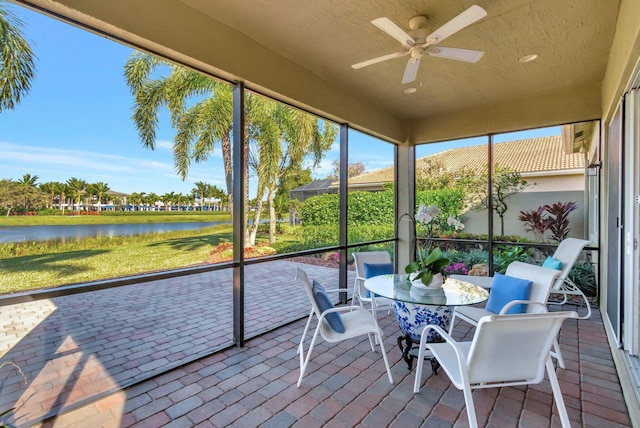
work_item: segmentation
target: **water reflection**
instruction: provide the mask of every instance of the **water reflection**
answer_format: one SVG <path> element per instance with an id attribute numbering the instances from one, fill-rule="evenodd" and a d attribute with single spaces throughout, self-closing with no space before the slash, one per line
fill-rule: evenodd
<path id="1" fill-rule="evenodd" d="M 149 233 L 161 233 L 182 230 L 198 230 L 207 227 L 223 224 L 230 224 L 230 221 L 213 221 L 211 222 L 196 222 L 124 224 L 78 225 L 25 226 L 5 227 L 0 227 L 0 243 L 23 242 L 75 239 L 93 237 L 107 237 L 139 235 Z"/>

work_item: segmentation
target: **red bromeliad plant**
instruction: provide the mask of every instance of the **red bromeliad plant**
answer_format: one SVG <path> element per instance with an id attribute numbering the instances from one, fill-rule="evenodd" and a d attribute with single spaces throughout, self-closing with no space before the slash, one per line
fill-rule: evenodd
<path id="1" fill-rule="evenodd" d="M 529 211 L 520 211 L 519 220 L 525 223 L 524 231 L 534 233 L 537 241 L 544 242 L 544 234 L 547 230 L 551 232 L 551 239 L 560 242 L 568 236 L 569 230 L 569 214 L 577 208 L 577 203 L 573 202 L 558 202 L 551 205 L 544 205 Z"/>
<path id="2" fill-rule="evenodd" d="M 569 230 L 569 222 L 568 215 L 577 208 L 577 203 L 571 202 L 561 203 L 563 202 L 558 202 L 552 205 L 545 205 L 545 210 L 550 214 L 544 221 L 547 228 L 552 234 L 552 238 L 558 242 L 560 242 L 568 236 Z"/>
<path id="3" fill-rule="evenodd" d="M 544 234 L 547 229 L 545 222 L 545 206 L 541 206 L 536 209 L 529 211 L 520 211 L 519 220 L 525 223 L 524 231 L 534 233 L 537 241 L 542 242 L 544 239 Z"/>

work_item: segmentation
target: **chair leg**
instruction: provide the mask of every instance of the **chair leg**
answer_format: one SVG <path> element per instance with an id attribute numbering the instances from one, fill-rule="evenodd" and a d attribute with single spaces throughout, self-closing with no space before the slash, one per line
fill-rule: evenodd
<path id="1" fill-rule="evenodd" d="M 379 342 L 381 349 L 381 351 L 385 365 L 390 383 L 393 384 L 393 379 L 391 373 L 389 364 L 384 346 L 382 339 L 382 337 L 380 333 L 376 333 L 375 335 Z"/>
<path id="2" fill-rule="evenodd" d="M 320 325 L 319 324 L 314 333 L 309 349 L 305 359 L 304 355 L 302 343 L 301 342 L 300 349 L 300 374 L 299 379 L 297 383 L 297 387 L 300 387 L 305 372 L 313 349 L 319 332 Z"/>
<path id="3" fill-rule="evenodd" d="M 413 392 L 417 394 L 420 390 L 420 387 L 422 375 L 423 365 L 425 357 L 426 347 L 426 340 L 427 334 L 423 334 L 421 338 L 418 356 L 417 360 L 416 369 Z M 408 343 L 407 346 L 411 346 Z"/>
<path id="4" fill-rule="evenodd" d="M 375 348 L 375 344 L 377 344 L 377 335 L 373 334 L 374 337 L 372 339 L 372 333 L 368 333 L 368 337 L 372 352 L 376 352 Z"/>
<path id="5" fill-rule="evenodd" d="M 586 315 L 577 317 L 580 319 L 586 319 L 590 318 L 592 312 L 590 304 L 586 296 L 575 283 L 568 278 L 566 278 L 562 284 L 560 289 L 550 291 L 554 294 L 563 294 L 563 300 L 558 302 L 549 302 L 549 304 L 553 304 L 557 305 L 564 304 L 568 301 L 567 296 L 572 295 L 580 296 L 584 302 L 586 307 L 587 311 Z"/>
<path id="6" fill-rule="evenodd" d="M 463 388 L 466 409 L 467 409 L 468 421 L 470 428 L 477 428 L 478 426 L 472 394 L 472 390 L 467 383 Z"/>
<path id="7" fill-rule="evenodd" d="M 550 354 L 557 360 L 559 368 L 566 369 L 566 366 L 561 352 L 557 338 L 554 341 L 553 346 L 553 350 Z"/>
<path id="8" fill-rule="evenodd" d="M 453 330 L 456 317 L 456 313 L 455 308 L 454 308 L 451 320 L 449 325 L 448 334 L 451 335 Z"/>
<path id="9" fill-rule="evenodd" d="M 557 407 L 561 422 L 563 428 L 566 428 L 571 426 L 560 388 L 560 386 L 550 357 L 548 357 L 546 363 L 546 368 L 547 372 L 551 385 L 554 397 L 555 402 Z"/>
<path id="10" fill-rule="evenodd" d="M 303 331 L 299 346 L 297 352 L 298 355 L 301 352 L 304 340 L 306 336 L 306 334 L 310 325 L 311 320 L 313 316 L 313 308 L 312 308 L 308 317 L 307 322 Z"/>
<path id="11" fill-rule="evenodd" d="M 419 353 L 418 359 L 417 359 L 415 376 L 413 392 L 417 394 L 420 390 L 420 387 L 422 375 L 423 362 L 424 360 L 422 348 L 420 348 Z"/>

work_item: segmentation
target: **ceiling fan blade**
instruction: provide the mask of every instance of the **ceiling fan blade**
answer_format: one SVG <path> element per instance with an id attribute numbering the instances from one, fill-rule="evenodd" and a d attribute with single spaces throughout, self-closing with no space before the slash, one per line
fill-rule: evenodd
<path id="1" fill-rule="evenodd" d="M 426 38 L 427 42 L 432 41 L 428 44 L 433 44 L 438 43 L 462 29 L 483 18 L 487 13 L 483 8 L 477 5 L 474 5 L 469 8 L 442 26 L 431 34 Z"/>
<path id="2" fill-rule="evenodd" d="M 413 46 L 415 42 L 413 38 L 400 27 L 388 18 L 384 17 L 375 19 L 370 22 L 397 40 L 402 44 L 405 45 Z"/>
<path id="3" fill-rule="evenodd" d="M 407 64 L 402 80 L 402 84 L 409 83 L 415 80 L 416 78 L 421 59 L 421 57 L 414 58 L 410 58 Z"/>
<path id="4" fill-rule="evenodd" d="M 350 67 L 357 69 L 381 62 L 391 59 L 401 57 L 406 55 L 410 52 L 398 52 L 386 55 L 365 61 L 355 64 Z"/>
<path id="5" fill-rule="evenodd" d="M 435 48 L 430 48 L 427 52 L 430 56 L 450 59 L 474 63 L 480 60 L 485 53 L 482 51 L 456 48 L 444 47 L 437 47 Z"/>

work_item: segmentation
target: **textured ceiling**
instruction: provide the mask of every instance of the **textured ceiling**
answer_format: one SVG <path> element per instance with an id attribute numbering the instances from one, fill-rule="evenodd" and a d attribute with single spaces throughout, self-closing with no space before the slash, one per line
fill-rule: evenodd
<path id="1" fill-rule="evenodd" d="M 600 82 L 604 75 L 617 15 L 617 0 L 524 0 L 476 1 L 489 13 L 486 17 L 443 41 L 440 45 L 486 51 L 485 56 L 475 64 L 427 56 L 423 58 L 416 82 L 404 85 L 400 83 L 408 57 L 394 59 L 357 70 L 350 68 L 351 64 L 402 50 L 400 43 L 370 23 L 372 19 L 385 16 L 407 30 L 409 19 L 416 15 L 427 15 L 429 28 L 434 30 L 472 5 L 472 1 L 451 0 L 369 1 L 326 0 L 318 1 L 279 0 L 181 0 L 182 2 L 240 32 L 264 47 L 283 56 L 320 77 L 356 94 L 404 119 L 415 118 L 548 93 L 571 87 L 579 87 Z M 520 64 L 517 58 L 535 52 L 540 57 L 532 63 Z M 412 94 L 404 94 L 403 89 L 414 86 L 419 90 Z"/>
<path id="2" fill-rule="evenodd" d="M 75 23 L 230 81 L 243 81 L 247 87 L 396 143 L 420 143 L 601 118 L 603 83 L 618 19 L 619 0 L 218 0 L 13 0 L 51 13 Z M 408 21 L 416 15 L 427 15 L 429 30 L 435 30 L 474 4 L 486 9 L 487 16 L 451 36 L 437 45 L 485 51 L 484 57 L 474 64 L 424 55 L 415 83 L 400 84 L 408 57 L 397 58 L 356 70 L 352 64 L 403 50 L 400 43 L 370 23 L 375 18 L 386 17 L 409 32 Z M 533 53 L 539 55 L 536 61 L 524 64 L 517 62 L 521 56 Z M 412 95 L 403 92 L 409 86 L 417 89 Z"/>

